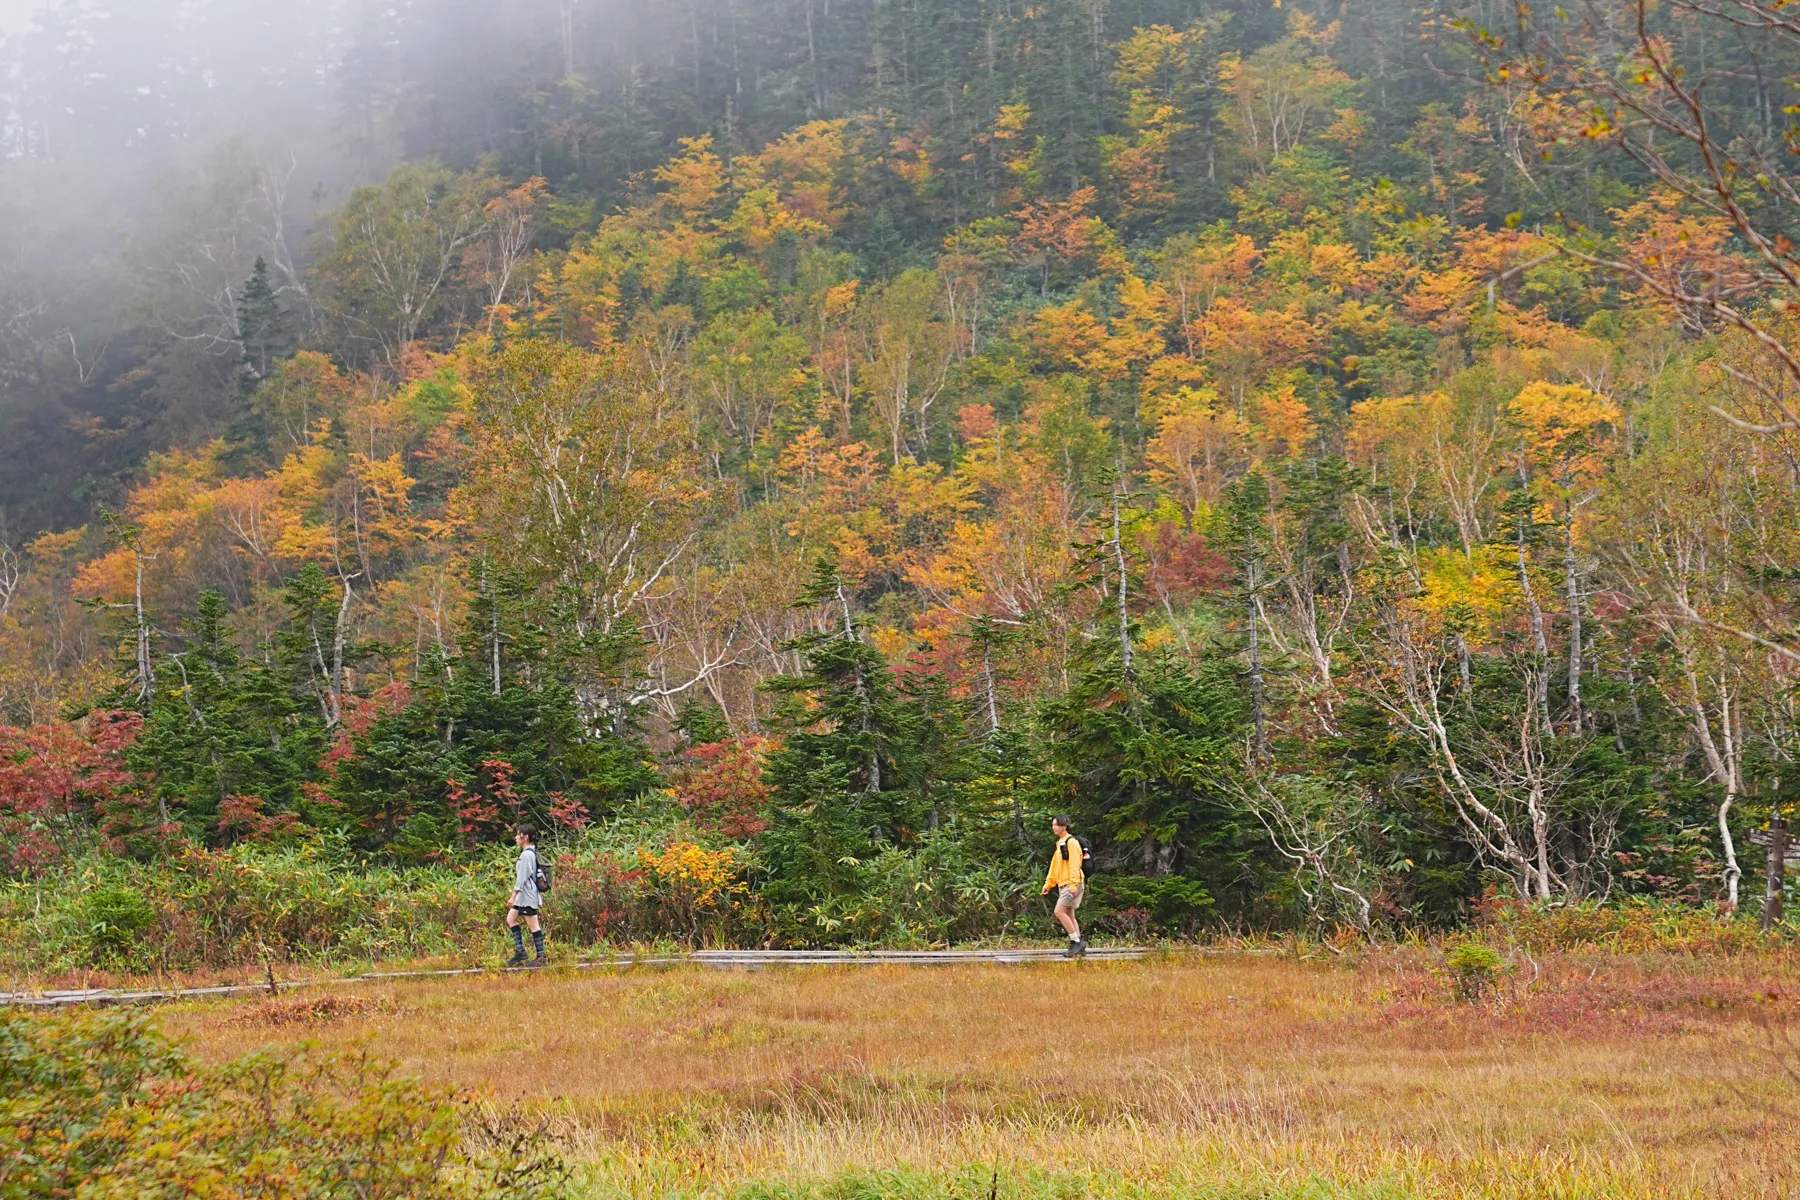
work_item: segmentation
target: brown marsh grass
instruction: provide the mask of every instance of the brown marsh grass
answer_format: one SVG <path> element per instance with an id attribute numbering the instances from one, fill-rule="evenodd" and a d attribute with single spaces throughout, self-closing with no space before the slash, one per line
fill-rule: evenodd
<path id="1" fill-rule="evenodd" d="M 1345 964 L 1275 956 L 1174 957 L 1146 962 L 916 968 L 784 968 L 738 973 L 701 969 L 499 976 L 373 985 L 327 1020 L 275 1024 L 241 1017 L 252 1002 L 194 1004 L 167 1012 L 164 1025 L 212 1060 L 278 1042 L 367 1043 L 424 1076 L 478 1090 L 495 1107 L 522 1105 L 549 1118 L 595 1196 L 1115 1196 L 1622 1197 L 1784 1195 L 1800 1188 L 1794 1143 L 1800 1099 L 1785 1047 L 1800 975 L 1764 959 L 1548 958 L 1484 1005 L 1457 1004 L 1422 953 L 1394 950 Z"/>

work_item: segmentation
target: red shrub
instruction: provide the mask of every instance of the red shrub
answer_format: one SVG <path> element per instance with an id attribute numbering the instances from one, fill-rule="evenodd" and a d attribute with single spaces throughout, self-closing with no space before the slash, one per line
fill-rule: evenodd
<path id="1" fill-rule="evenodd" d="M 609 852 L 595 855 L 560 854 L 555 858 L 556 882 L 549 899 L 554 917 L 569 923 L 560 926 L 582 944 L 633 941 L 652 933 L 644 918 L 644 891 L 648 872 L 643 866 L 627 867 Z"/>
<path id="2" fill-rule="evenodd" d="M 747 838 L 767 829 L 766 810 L 772 789 L 761 780 L 764 757 L 772 745 L 769 740 L 753 736 L 694 746 L 685 752 L 683 765 L 676 771 L 673 782 L 678 801 L 700 827 L 734 838 Z"/>
<path id="3" fill-rule="evenodd" d="M 125 753 L 141 733 L 142 718 L 130 712 L 97 712 L 80 722 L 57 722 L 22 728 L 0 725 L 0 836 L 9 848 L 11 870 L 17 871 L 38 868 L 64 853 L 67 839 L 97 831 L 108 809 L 130 799 L 138 779 L 125 766 Z"/>
<path id="4" fill-rule="evenodd" d="M 1166 521 L 1157 526 L 1154 542 L 1147 547 L 1150 561 L 1147 579 L 1151 592 L 1173 604 L 1184 605 L 1205 594 L 1217 591 L 1230 577 L 1232 568 L 1228 558 L 1208 546 L 1206 540 L 1198 535 L 1183 533 L 1175 523 Z"/>
<path id="5" fill-rule="evenodd" d="M 524 799 L 513 785 L 515 769 L 509 762 L 495 758 L 483 760 L 479 765 L 477 778 L 472 787 L 465 787 L 462 782 L 453 778 L 447 781 L 449 799 L 459 818 L 459 829 L 470 847 L 492 840 L 502 832 L 504 827 L 517 824 L 524 810 Z"/>
<path id="6" fill-rule="evenodd" d="M 367 733 L 380 718 L 403 711 L 411 702 L 410 686 L 405 680 L 396 680 L 367 697 L 347 696 L 343 699 L 342 719 L 337 727 L 333 741 L 321 758 L 321 766 L 329 772 L 340 763 L 354 757 L 356 739 Z"/>
<path id="7" fill-rule="evenodd" d="M 579 834 L 591 821 L 591 816 L 585 805 L 559 792 L 552 792 L 550 798 L 549 817 L 557 828 Z"/>
<path id="8" fill-rule="evenodd" d="M 301 828 L 298 816 L 292 812 L 281 812 L 270 815 L 263 812 L 264 801 L 260 796 L 232 795 L 220 803 L 217 828 L 230 841 L 271 841 L 297 834 Z"/>

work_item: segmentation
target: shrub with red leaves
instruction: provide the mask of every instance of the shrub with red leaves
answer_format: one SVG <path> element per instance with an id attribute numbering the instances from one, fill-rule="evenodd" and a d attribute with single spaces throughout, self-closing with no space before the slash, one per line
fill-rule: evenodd
<path id="1" fill-rule="evenodd" d="M 477 778 L 468 786 L 454 778 L 447 780 L 448 796 L 459 818 L 459 830 L 470 848 L 503 838 L 506 831 L 521 820 L 524 812 L 524 798 L 514 786 L 515 768 L 510 762 L 490 757 L 479 764 Z"/>
<path id="2" fill-rule="evenodd" d="M 274 841 L 300 834 L 302 828 L 298 815 L 288 810 L 272 814 L 264 813 L 264 799 L 256 796 L 232 795 L 220 803 L 217 823 L 219 831 L 229 841 Z"/>
<path id="3" fill-rule="evenodd" d="M 1184 533 L 1175 523 L 1166 521 L 1157 526 L 1154 539 L 1148 546 L 1149 568 L 1146 578 L 1150 591 L 1159 600 L 1178 605 L 1186 605 L 1203 595 L 1218 591 L 1230 578 L 1232 571 L 1231 563 L 1224 555 L 1209 547 L 1203 536 Z"/>
<path id="4" fill-rule="evenodd" d="M 551 792 L 548 812 L 551 822 L 558 829 L 579 835 L 591 822 L 591 815 L 585 804 L 560 792 Z"/>
<path id="5" fill-rule="evenodd" d="M 568 923 L 560 926 L 582 943 L 627 942 L 655 934 L 644 917 L 644 892 L 648 871 L 642 865 L 628 865 L 612 853 L 581 855 L 565 853 L 555 858 L 556 882 L 550 898 L 555 916 Z"/>
<path id="6" fill-rule="evenodd" d="M 12 872 L 38 870 L 83 844 L 110 834 L 117 835 L 131 822 L 129 811 L 142 805 L 135 795 L 137 777 L 125 767 L 125 753 L 141 733 L 142 717 L 131 712 L 96 712 L 80 722 L 54 722 L 22 728 L 0 725 L 0 841 L 5 842 Z"/>
<path id="7" fill-rule="evenodd" d="M 412 699 L 410 684 L 404 680 L 395 680 L 367 697 L 347 696 L 343 698 L 342 717 L 330 745 L 320 760 L 320 766 L 329 772 L 355 756 L 357 739 L 366 735 L 379 719 L 399 713 L 408 707 Z"/>
<path id="8" fill-rule="evenodd" d="M 766 813 L 772 788 L 761 780 L 765 756 L 774 746 L 769 739 L 752 736 L 698 745 L 687 750 L 673 780 L 678 801 L 699 827 L 733 838 L 748 838 L 768 828 Z"/>

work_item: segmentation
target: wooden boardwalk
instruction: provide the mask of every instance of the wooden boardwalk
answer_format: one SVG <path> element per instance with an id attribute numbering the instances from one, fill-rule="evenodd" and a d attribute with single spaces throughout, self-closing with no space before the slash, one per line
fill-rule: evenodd
<path id="1" fill-rule="evenodd" d="M 1061 949 L 1050 948 L 908 951 L 710 950 L 670 956 L 642 956 L 631 954 L 554 963 L 547 969 L 556 972 L 679 966 L 702 966 L 716 969 L 753 970 L 784 966 L 941 966 L 965 964 L 1014 965 L 1065 961 Z M 97 989 L 33 992 L 0 992 L 0 1006 L 40 1009 L 161 1003 L 185 1000 L 278 993 L 298 989 L 436 978 L 530 972 L 533 968 L 477 968 L 365 973 L 355 976 L 281 981 L 273 978 L 261 983 L 195 988 L 147 989 Z M 1089 950 L 1086 961 L 1123 961 L 1141 958 L 1148 952 L 1142 947 L 1108 947 Z"/>

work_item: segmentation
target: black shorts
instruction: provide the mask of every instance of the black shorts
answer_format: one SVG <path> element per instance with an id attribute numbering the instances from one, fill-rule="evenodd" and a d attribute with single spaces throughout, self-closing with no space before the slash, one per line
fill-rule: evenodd
<path id="1" fill-rule="evenodd" d="M 539 915 L 539 909 L 535 907 L 519 906 L 511 906 L 511 910 L 523 917 L 530 917 Z"/>

